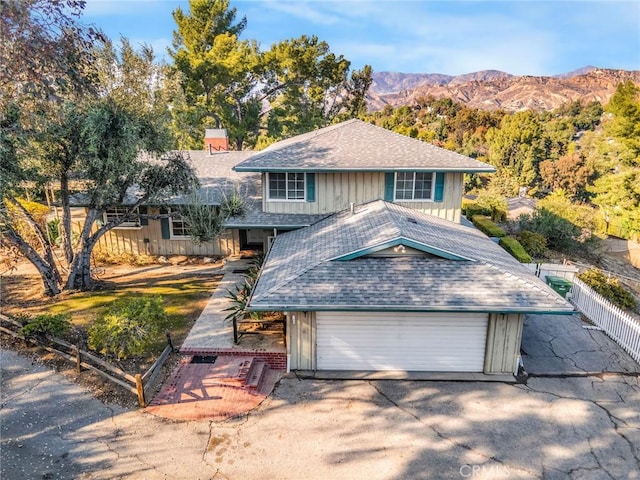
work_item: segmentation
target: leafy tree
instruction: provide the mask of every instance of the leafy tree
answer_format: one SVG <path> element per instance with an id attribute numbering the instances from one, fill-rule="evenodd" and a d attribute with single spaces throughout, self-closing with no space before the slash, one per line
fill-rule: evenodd
<path id="1" fill-rule="evenodd" d="M 640 166 L 640 88 L 630 80 L 617 86 L 616 91 L 605 108 L 605 112 L 612 114 L 612 119 L 605 126 L 605 133 L 621 144 L 624 150 L 621 153 L 621 160 L 631 166 Z"/>
<path id="2" fill-rule="evenodd" d="M 548 160 L 541 162 L 540 167 L 540 174 L 543 185 L 553 190 L 561 189 L 567 192 L 571 197 L 576 198 L 586 199 L 587 195 L 586 187 L 591 182 L 594 175 L 594 170 L 583 155 L 576 153 L 565 155 L 556 161 Z"/>
<path id="3" fill-rule="evenodd" d="M 63 280 L 43 229 L 17 200 L 15 194 L 16 184 L 11 182 L 11 178 L 1 178 L 2 210 L 3 241 L 20 249 L 39 271 L 48 295 L 56 295 L 63 289 L 89 289 L 93 287 L 90 266 L 91 252 L 100 238 L 108 231 L 134 216 L 138 206 L 152 200 L 159 201 L 167 195 L 188 192 L 196 183 L 195 174 L 181 154 L 172 153 L 160 161 L 139 158 L 139 151 L 162 154 L 168 137 L 145 118 L 124 109 L 107 98 L 84 106 L 69 104 L 64 109 L 65 116 L 54 123 L 38 137 L 37 147 L 42 156 L 38 173 L 60 183 L 63 221 L 65 255 L 69 266 L 67 278 Z M 81 228 L 77 243 L 73 243 L 70 234 L 71 188 L 69 179 L 82 179 L 82 189 L 74 198 L 87 206 L 86 219 Z M 32 246 L 20 234 L 14 221 L 6 212 L 9 204 L 22 213 L 21 221 L 28 223 L 39 242 Z M 121 217 L 94 228 L 107 208 L 122 205 L 135 186 L 135 192 L 125 214 Z M 30 159 L 32 151 L 19 152 L 15 143 L 7 133 L 7 146 L 11 157 L 21 165 Z M 21 171 L 25 178 L 29 178 L 28 172 Z"/>
<path id="4" fill-rule="evenodd" d="M 349 73 L 350 63 L 342 57 L 331 53 L 328 44 L 313 36 L 305 36 L 275 43 L 268 52 L 261 52 L 255 40 L 244 40 L 240 37 L 246 26 L 246 17 L 236 22 L 237 10 L 229 7 L 228 0 L 190 0 L 188 13 L 179 8 L 173 11 L 177 29 L 174 33 L 173 47 L 169 52 L 174 61 L 173 73 L 180 83 L 184 97 L 174 103 L 174 115 L 180 128 L 188 127 L 190 135 L 179 144 L 183 148 L 200 147 L 203 130 L 212 119 L 218 127 L 225 126 L 235 150 L 255 145 L 261 129 L 265 128 L 268 137 L 275 139 L 311 130 L 346 115 L 360 115 L 363 110 L 365 93 L 371 82 L 371 67 Z"/>
<path id="5" fill-rule="evenodd" d="M 500 128 L 491 128 L 487 133 L 487 140 L 489 147 L 489 161 L 498 168 L 508 171 L 510 175 L 517 179 L 521 186 L 534 186 L 538 176 L 538 165 L 543 158 L 545 152 L 544 145 L 543 128 L 535 113 L 527 110 L 503 117 Z"/>
<path id="6" fill-rule="evenodd" d="M 0 72 L 0 107 L 6 109 L 10 103 L 19 99 L 21 102 L 38 100 L 38 108 L 44 108 L 71 95 L 78 95 L 92 90 L 93 82 L 91 67 L 93 58 L 92 51 L 94 45 L 104 40 L 103 34 L 95 28 L 79 25 L 78 19 L 85 5 L 84 0 L 5 0 L 0 3 L 0 63 L 1 67 Z"/>
<path id="7" fill-rule="evenodd" d="M 135 50 L 127 38 L 121 37 L 119 47 L 107 39 L 102 47 L 94 49 L 95 62 L 94 66 L 97 77 L 97 88 L 100 96 L 110 98 L 117 104 L 127 109 L 154 119 L 154 123 L 171 124 L 170 112 L 167 106 L 177 93 L 177 89 L 173 82 L 168 78 L 168 65 L 157 63 L 153 49 L 150 45 L 142 45 L 139 50 Z"/>

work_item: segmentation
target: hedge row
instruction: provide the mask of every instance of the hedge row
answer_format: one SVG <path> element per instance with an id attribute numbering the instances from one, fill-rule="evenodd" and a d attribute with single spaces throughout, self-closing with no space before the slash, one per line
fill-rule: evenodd
<path id="1" fill-rule="evenodd" d="M 490 237 L 505 237 L 506 235 L 505 231 L 491 220 L 489 217 L 483 216 L 478 215 L 473 217 L 473 224 L 481 231 Z"/>
<path id="2" fill-rule="evenodd" d="M 521 263 L 530 263 L 532 260 L 531 256 L 527 253 L 523 247 L 517 239 L 512 237 L 504 237 L 499 240 L 499 245 L 503 248 L 508 252 Z"/>

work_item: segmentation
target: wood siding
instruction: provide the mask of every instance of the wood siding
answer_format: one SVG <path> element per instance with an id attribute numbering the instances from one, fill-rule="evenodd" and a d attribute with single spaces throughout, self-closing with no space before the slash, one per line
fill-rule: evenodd
<path id="1" fill-rule="evenodd" d="M 384 172 L 345 172 L 341 173 L 316 173 L 315 202 L 297 201 L 268 201 L 266 174 L 262 176 L 263 192 L 263 208 L 264 212 L 283 213 L 316 214 L 331 213 L 349 208 L 351 203 L 360 204 L 384 198 Z M 395 202 L 401 205 L 440 217 L 455 222 L 460 222 L 463 179 L 463 173 L 446 173 L 445 178 L 444 197 L 442 202 Z"/>
<path id="2" fill-rule="evenodd" d="M 221 256 L 237 254 L 240 250 L 239 230 L 227 230 L 217 241 L 198 244 L 189 239 L 180 240 L 162 239 L 161 220 L 149 219 L 148 225 L 138 228 L 116 228 L 106 233 L 99 241 L 96 248 L 105 250 L 115 254 L 124 253 L 139 255 L 165 256 L 170 255 Z M 79 231 L 86 215 L 84 208 L 74 208 L 72 217 L 74 230 Z M 149 215 L 158 214 L 160 210 L 149 208 Z"/>
<path id="3" fill-rule="evenodd" d="M 494 314 L 489 315 L 489 320 L 485 360 L 484 373 L 489 374 L 514 374 L 517 367 L 520 350 L 524 316 L 523 314 Z"/>
<path id="4" fill-rule="evenodd" d="M 290 370 L 316 370 L 316 321 L 315 312 L 295 312 L 287 314 L 287 344 L 289 359 L 289 366 Z"/>

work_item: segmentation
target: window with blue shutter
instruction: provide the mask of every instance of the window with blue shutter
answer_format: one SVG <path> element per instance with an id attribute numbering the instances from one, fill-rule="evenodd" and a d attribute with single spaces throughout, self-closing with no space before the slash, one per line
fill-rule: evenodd
<path id="1" fill-rule="evenodd" d="M 141 206 L 139 207 L 140 221 L 140 225 L 142 226 L 146 226 L 149 224 L 149 220 L 147 216 L 148 212 L 148 207 L 146 206 Z"/>
<path id="2" fill-rule="evenodd" d="M 384 201 L 394 201 L 394 172 L 386 172 L 385 174 Z"/>
<path id="3" fill-rule="evenodd" d="M 160 219 L 161 227 L 161 233 L 162 239 L 170 239 L 171 235 L 170 224 L 170 219 L 168 218 L 162 218 Z M 168 210 L 164 208 L 163 208 L 159 210 L 161 214 L 167 214 Z"/>
<path id="4" fill-rule="evenodd" d="M 444 193 L 445 173 L 443 172 L 436 172 L 435 190 L 434 201 L 437 202 L 442 202 L 444 198 Z"/>
<path id="5" fill-rule="evenodd" d="M 315 187 L 316 187 L 315 180 L 315 173 L 306 173 L 306 202 L 315 202 L 316 198 Z"/>

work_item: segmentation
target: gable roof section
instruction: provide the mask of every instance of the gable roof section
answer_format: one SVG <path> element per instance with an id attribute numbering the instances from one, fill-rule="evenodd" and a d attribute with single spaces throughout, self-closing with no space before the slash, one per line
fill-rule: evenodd
<path id="1" fill-rule="evenodd" d="M 279 235 L 274 242 L 250 302 L 249 310 L 356 310 L 493 312 L 548 313 L 571 313 L 574 308 L 570 305 L 501 248 L 479 231 L 391 203 L 379 200 L 357 207 L 353 214 L 348 210 L 333 215 L 306 228 Z M 427 254 L 390 257 L 367 256 L 383 249 L 393 243 L 417 248 Z"/>
<path id="2" fill-rule="evenodd" d="M 346 171 L 429 171 L 492 172 L 496 169 L 490 165 L 465 156 L 433 145 L 356 119 L 352 119 L 344 122 L 290 138 L 273 144 L 264 150 L 255 153 L 234 168 L 239 172 L 254 172 L 311 171 L 315 172 Z"/>

